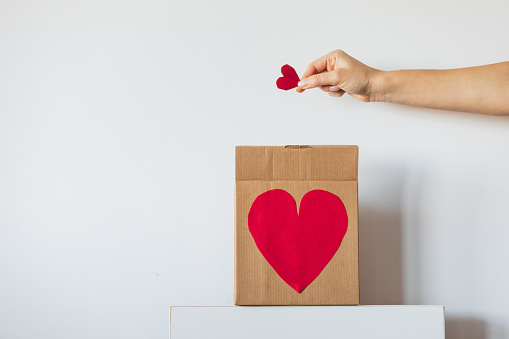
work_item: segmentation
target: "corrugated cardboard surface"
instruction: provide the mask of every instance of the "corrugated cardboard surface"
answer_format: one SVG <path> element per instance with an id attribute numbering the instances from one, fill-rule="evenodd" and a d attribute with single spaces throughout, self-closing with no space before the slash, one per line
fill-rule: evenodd
<path id="1" fill-rule="evenodd" d="M 237 146 L 236 150 L 235 225 L 235 304 L 240 305 L 355 305 L 359 303 L 358 260 L 358 146 L 279 146 Z M 344 204 L 348 215 L 348 228 L 341 245 L 335 255 L 317 278 L 302 293 L 297 293 L 281 279 L 259 251 L 249 231 L 247 218 L 251 205 L 258 195 L 270 189 L 284 189 L 292 195 L 297 203 L 297 210 L 304 194 L 313 189 L 320 189 L 328 191 L 340 197 Z"/>

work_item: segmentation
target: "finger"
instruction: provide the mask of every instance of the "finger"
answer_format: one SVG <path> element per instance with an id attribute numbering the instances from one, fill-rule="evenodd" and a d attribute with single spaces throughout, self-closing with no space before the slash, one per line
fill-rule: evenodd
<path id="1" fill-rule="evenodd" d="M 327 56 L 322 56 L 322 57 L 316 60 L 310 64 L 309 65 L 304 73 L 301 78 L 301 80 L 306 78 L 314 74 L 317 74 L 327 70 Z M 298 86 L 297 91 L 297 92 L 301 93 L 305 91 L 306 90 L 299 87 Z"/>
<path id="2" fill-rule="evenodd" d="M 302 80 L 298 83 L 298 87 L 304 89 L 308 89 L 317 87 L 321 86 L 332 85 L 337 85 L 339 82 L 339 76 L 337 71 L 333 71 L 329 72 L 326 72 L 313 75 L 307 78 Z"/>
<path id="3" fill-rule="evenodd" d="M 307 68 L 303 75 L 301 79 L 304 79 L 310 76 L 327 70 L 327 55 L 325 55 L 311 63 Z"/>
<path id="4" fill-rule="evenodd" d="M 335 97 L 342 97 L 345 93 L 345 91 L 341 90 L 340 91 L 334 92 L 335 91 L 328 92 L 329 95 Z"/>
<path id="5" fill-rule="evenodd" d="M 320 89 L 325 92 L 329 92 L 331 87 L 332 86 L 326 85 L 324 86 L 320 86 Z"/>

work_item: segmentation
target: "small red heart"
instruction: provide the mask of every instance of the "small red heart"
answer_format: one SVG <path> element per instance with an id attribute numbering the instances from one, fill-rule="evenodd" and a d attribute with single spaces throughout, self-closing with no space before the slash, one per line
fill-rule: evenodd
<path id="1" fill-rule="evenodd" d="M 294 68 L 287 64 L 281 67 L 281 72 L 284 76 L 277 79 L 276 84 L 279 89 L 285 90 L 289 90 L 297 87 L 299 80 L 300 80 L 298 75 Z"/>
<path id="2" fill-rule="evenodd" d="M 312 190 L 303 195 L 298 214 L 295 200 L 289 193 L 281 189 L 273 189 L 260 194 L 253 203 L 248 214 L 248 226 L 257 247 L 268 262 L 282 279 L 296 291 L 300 293 L 319 275 L 333 257 L 340 246 L 348 226 L 348 217 L 343 203 L 339 197 L 325 190 Z"/>

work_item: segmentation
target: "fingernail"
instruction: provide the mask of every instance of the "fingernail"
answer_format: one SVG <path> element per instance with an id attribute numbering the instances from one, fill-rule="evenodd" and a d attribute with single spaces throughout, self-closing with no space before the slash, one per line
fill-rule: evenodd
<path id="1" fill-rule="evenodd" d="M 340 90 L 340 88 L 336 86 L 331 86 L 329 89 L 329 91 L 336 92 Z"/>
<path id="2" fill-rule="evenodd" d="M 308 85 L 308 81 L 307 80 L 303 80 L 298 83 L 298 87 L 306 87 Z"/>

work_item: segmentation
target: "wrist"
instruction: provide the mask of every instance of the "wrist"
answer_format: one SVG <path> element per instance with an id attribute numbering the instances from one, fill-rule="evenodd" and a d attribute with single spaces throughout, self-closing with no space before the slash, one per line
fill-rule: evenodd
<path id="1" fill-rule="evenodd" d="M 386 102 L 387 98 L 389 85 L 391 72 L 389 71 L 383 71 L 374 69 L 370 79 L 371 90 L 370 91 L 370 102 Z"/>

